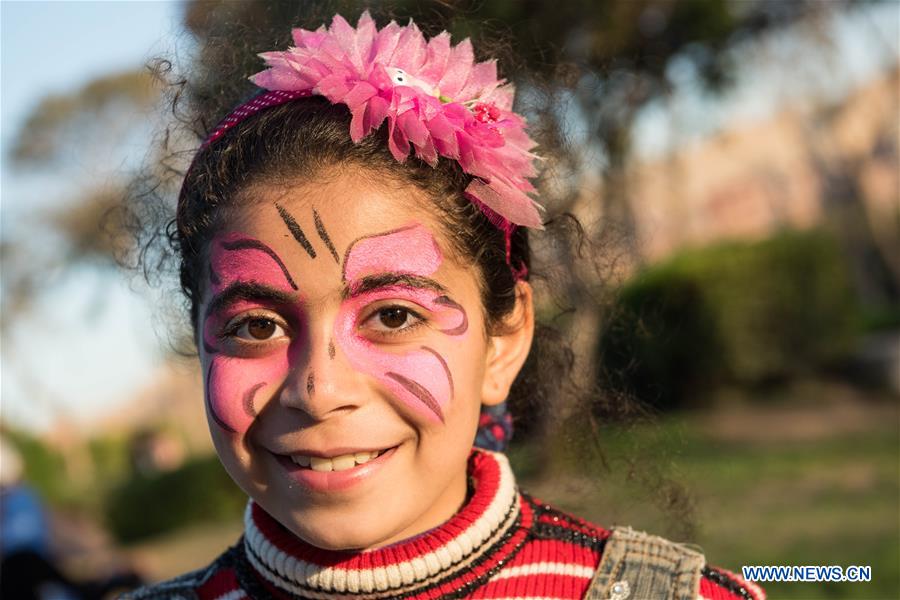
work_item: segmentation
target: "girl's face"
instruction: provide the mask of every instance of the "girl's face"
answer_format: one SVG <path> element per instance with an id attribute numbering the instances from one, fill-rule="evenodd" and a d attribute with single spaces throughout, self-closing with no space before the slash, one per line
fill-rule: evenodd
<path id="1" fill-rule="evenodd" d="M 297 187 L 257 186 L 241 196 L 245 208 L 210 243 L 198 324 L 208 419 L 216 449 L 229 474 L 259 505 L 309 544 L 328 549 L 369 549 L 405 539 L 443 523 L 461 507 L 467 492 L 466 463 L 473 442 L 481 404 L 502 402 L 527 353 L 531 338 L 530 294 L 517 332 L 496 338 L 486 334 L 476 270 L 455 259 L 437 221 L 423 207 L 430 201 L 413 187 L 393 188 L 372 184 L 370 180 L 341 175 Z"/>

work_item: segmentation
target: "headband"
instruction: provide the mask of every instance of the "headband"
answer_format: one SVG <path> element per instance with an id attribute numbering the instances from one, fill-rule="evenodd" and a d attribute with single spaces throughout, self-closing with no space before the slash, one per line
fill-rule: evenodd
<path id="1" fill-rule="evenodd" d="M 261 110 L 312 95 L 323 96 L 333 104 L 345 104 L 351 112 L 350 137 L 356 143 L 387 121 L 389 150 L 397 161 L 404 162 L 412 149 L 417 157 L 434 167 L 441 156 L 456 161 L 472 179 L 464 193 L 505 235 L 507 258 L 510 262 L 510 239 L 517 225 L 542 229 L 539 206 L 529 195 L 536 191 L 529 179 L 535 176 L 533 148 L 536 144 L 525 132 L 525 118 L 511 111 L 514 93 L 512 85 L 497 77 L 495 61 L 475 62 L 472 46 L 468 38 L 452 48 L 446 31 L 427 41 L 413 21 L 403 27 L 392 21 L 379 31 L 368 12 L 362 14 L 355 29 L 340 15 L 335 15 L 329 28 L 323 26 L 315 31 L 293 29 L 294 48 L 260 54 L 268 68 L 249 79 L 264 90 L 221 120 L 202 146 L 209 146 L 231 128 Z M 518 280 L 525 273 L 512 268 Z"/>

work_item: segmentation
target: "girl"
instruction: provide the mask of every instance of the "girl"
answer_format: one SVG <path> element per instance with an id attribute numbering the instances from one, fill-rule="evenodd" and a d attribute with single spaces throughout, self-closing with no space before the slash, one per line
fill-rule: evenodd
<path id="1" fill-rule="evenodd" d="M 338 15 L 327 29 L 293 31 L 295 48 L 263 54 L 268 68 L 251 78 L 263 91 L 232 111 L 208 136 L 185 176 L 174 223 L 182 287 L 187 296 L 204 378 L 208 422 L 217 452 L 228 473 L 249 496 L 243 539 L 204 569 L 132 594 L 131 598 L 617 598 L 763 598 L 759 588 L 707 565 L 699 552 L 628 528 L 608 530 L 563 513 L 518 491 L 505 455 L 472 447 L 481 423 L 480 444 L 501 444 L 509 429 L 502 408 L 530 353 L 535 330 L 527 227 L 541 229 L 541 217 L 531 197 L 534 155 L 522 118 L 511 111 L 512 91 L 497 78 L 494 62 L 476 63 L 468 40 L 452 47 L 447 33 L 426 41 L 415 25 L 378 27 L 366 13 L 354 28 Z"/>

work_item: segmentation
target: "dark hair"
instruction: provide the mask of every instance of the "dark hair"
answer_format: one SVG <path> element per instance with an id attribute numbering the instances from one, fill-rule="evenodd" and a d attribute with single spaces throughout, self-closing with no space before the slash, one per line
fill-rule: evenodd
<path id="1" fill-rule="evenodd" d="M 233 127 L 222 137 L 200 151 L 187 175 L 177 208 L 174 233 L 180 256 L 180 285 L 189 301 L 192 321 L 196 325 L 197 307 L 204 270 L 206 246 L 221 223 L 232 211 L 234 201 L 251 186 L 263 183 L 287 184 L 306 181 L 350 168 L 354 169 L 354 177 L 369 177 L 373 183 L 386 180 L 414 185 L 433 201 L 432 210 L 438 218 L 458 257 L 477 267 L 486 323 L 490 332 L 496 331 L 516 304 L 516 280 L 507 261 L 504 233 L 490 222 L 480 210 L 463 196 L 470 179 L 455 161 L 442 158 L 435 168 L 413 157 L 401 164 L 388 151 L 385 127 L 355 144 L 349 137 L 350 112 L 342 105 L 333 105 L 321 96 L 295 100 L 261 112 Z M 527 231 L 518 227 L 512 236 L 510 264 L 530 266 Z"/>

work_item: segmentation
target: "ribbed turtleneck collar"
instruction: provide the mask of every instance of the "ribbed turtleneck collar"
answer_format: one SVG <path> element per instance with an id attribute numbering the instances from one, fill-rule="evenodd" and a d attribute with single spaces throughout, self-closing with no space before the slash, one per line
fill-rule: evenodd
<path id="1" fill-rule="evenodd" d="M 331 551 L 317 548 L 300 540 L 254 503 L 250 503 L 245 514 L 245 549 L 248 560 L 262 579 L 281 591 L 309 598 L 384 598 L 415 595 L 461 573 L 484 560 L 501 561 L 505 558 L 496 554 L 508 551 L 507 545 L 497 543 L 506 538 L 519 519 L 520 501 L 512 472 L 504 455 L 475 449 L 469 459 L 469 475 L 475 489 L 466 504 L 449 520 L 440 526 L 408 540 L 374 550 L 359 552 Z"/>

